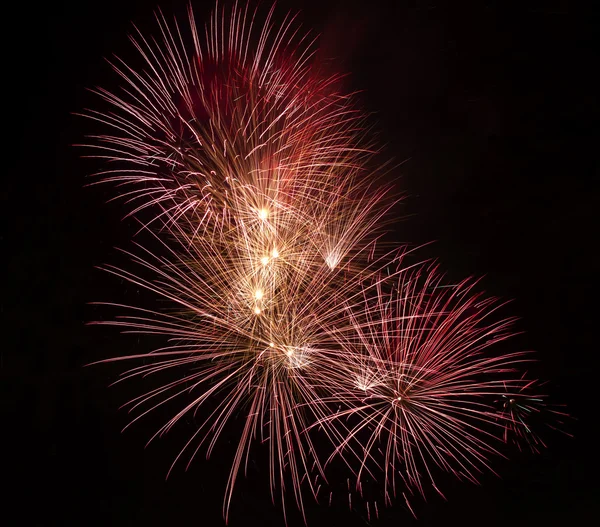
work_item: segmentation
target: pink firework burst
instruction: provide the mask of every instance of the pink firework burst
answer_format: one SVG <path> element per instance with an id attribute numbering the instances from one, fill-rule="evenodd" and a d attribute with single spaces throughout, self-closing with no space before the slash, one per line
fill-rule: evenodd
<path id="1" fill-rule="evenodd" d="M 228 424 L 237 418 L 242 423 L 225 493 L 224 515 L 227 520 L 236 480 L 248 465 L 253 443 L 267 443 L 271 494 L 286 507 L 288 489 L 304 514 L 304 489 L 318 499 L 329 460 L 341 456 L 361 485 L 365 475 L 382 474 L 386 502 L 396 493 L 397 481 L 424 494 L 427 484 L 437 489 L 433 472 L 440 469 L 474 482 L 504 438 L 522 437 L 534 398 L 524 395 L 533 385 L 517 371 L 528 359 L 524 353 L 494 351 L 496 344 L 511 336 L 510 320 L 494 320 L 498 303 L 474 293 L 472 281 L 445 287 L 435 268 L 421 264 L 409 266 L 406 251 L 381 252 L 378 240 L 392 203 L 389 186 L 380 183 L 386 165 L 373 168 L 378 150 L 354 96 L 339 91 L 339 77 L 323 75 L 313 62 L 314 40 L 288 15 L 279 26 L 271 9 L 261 24 L 257 12 L 235 5 L 231 11 L 216 9 L 204 32 L 198 28 L 190 7 L 188 28 L 157 15 L 161 41 L 138 35 L 132 39 L 143 65 L 135 68 L 116 58 L 113 65 L 123 84 L 119 92 L 96 89 L 108 109 L 82 113 L 108 128 L 106 133 L 90 137 L 89 146 L 112 167 L 96 174 L 98 182 L 114 182 L 131 215 L 138 219 L 154 250 L 137 245 L 130 270 L 108 266 L 104 269 L 168 301 L 166 310 L 116 306 L 126 313 L 105 324 L 163 339 L 152 353 L 113 358 L 106 361 L 142 361 L 123 373 L 121 380 L 157 379 L 154 387 L 126 403 L 136 421 L 155 409 L 181 405 L 153 437 L 169 432 L 183 417 L 197 416 L 200 423 L 175 459 L 189 464 L 203 449 L 209 456 Z M 323 429 L 333 444 L 333 452 L 319 449 L 312 433 Z"/>
<path id="2" fill-rule="evenodd" d="M 475 281 L 467 281 L 447 287 L 434 266 L 420 265 L 412 269 L 401 269 L 391 278 L 364 287 L 362 301 L 348 306 L 348 324 L 332 331 L 342 350 L 337 366 L 324 374 L 323 390 L 330 393 L 319 401 L 331 407 L 329 414 L 314 425 L 325 429 L 335 447 L 330 459 L 340 455 L 355 473 L 358 490 L 366 476 L 378 479 L 381 473 L 386 503 L 400 491 L 405 497 L 415 489 L 424 495 L 428 486 L 441 494 L 435 480 L 436 471 L 450 472 L 459 478 L 475 482 L 482 470 L 492 470 L 489 460 L 490 455 L 502 455 L 498 449 L 510 432 L 519 432 L 515 439 L 524 439 L 529 403 L 542 403 L 541 399 L 531 399 L 516 403 L 532 385 L 519 371 L 531 358 L 523 352 L 499 353 L 497 344 L 511 337 L 511 319 L 495 320 L 495 314 L 501 304 L 474 292 Z M 500 398 L 508 401 L 499 412 L 497 403 Z"/>
<path id="3" fill-rule="evenodd" d="M 198 413 L 208 400 L 219 401 L 177 457 L 192 459 L 203 445 L 209 455 L 227 423 L 240 411 L 247 415 L 230 474 L 224 509 L 226 517 L 235 482 L 247 460 L 254 438 L 269 443 L 271 488 L 285 504 L 284 482 L 289 478 L 296 502 L 303 511 L 302 482 L 318 493 L 311 474 L 324 475 L 314 447 L 305 432 L 308 424 L 304 402 L 316 399 L 311 378 L 332 356 L 326 349 L 330 340 L 323 325 L 344 315 L 340 301 L 358 293 L 366 262 L 373 259 L 373 248 L 383 214 L 388 207 L 387 188 L 375 186 L 375 174 L 366 168 L 375 151 L 366 138 L 363 117 L 349 96 L 335 92 L 336 77 L 321 77 L 310 66 L 311 45 L 289 16 L 279 29 L 272 25 L 273 9 L 260 27 L 254 13 L 234 7 L 230 14 L 217 9 L 207 29 L 204 45 L 190 9 L 190 38 L 188 46 L 178 25 L 169 26 L 162 15 L 158 18 L 163 41 L 159 44 L 139 36 L 133 41 L 147 65 L 140 73 L 120 62 L 114 66 L 126 85 L 120 95 L 96 90 L 113 108 L 103 113 L 89 111 L 84 115 L 110 126 L 111 134 L 95 136 L 92 146 L 119 168 L 99 173 L 102 182 L 117 182 L 134 215 L 150 212 L 141 230 L 154 229 L 160 255 L 139 247 L 137 255 L 129 254 L 140 270 L 135 272 L 108 267 L 109 271 L 172 302 L 172 311 L 161 313 L 139 309 L 110 323 L 132 331 L 167 336 L 169 343 L 149 355 L 117 358 L 151 360 L 124 373 L 124 379 L 154 376 L 167 371 L 184 371 L 171 381 L 137 397 L 127 405 L 140 417 L 176 399 L 184 406 L 156 434 L 167 432 L 184 416 Z"/>
<path id="4" fill-rule="evenodd" d="M 187 33 L 176 23 L 169 25 L 162 14 L 157 17 L 163 41 L 148 40 L 141 34 L 131 38 L 145 64 L 139 72 L 117 58 L 112 65 L 124 84 L 119 92 L 94 89 L 110 106 L 105 112 L 89 110 L 82 115 L 108 126 L 111 133 L 93 136 L 93 142 L 84 146 L 96 150 L 98 156 L 118 166 L 98 173 L 101 182 L 116 182 L 133 215 L 151 207 L 149 224 L 164 215 L 172 222 L 189 222 L 197 232 L 208 230 L 222 235 L 232 221 L 248 229 L 264 226 L 274 232 L 301 227 L 310 233 L 311 242 L 331 268 L 337 266 L 349 251 L 359 249 L 361 239 L 372 239 L 390 202 L 384 199 L 390 188 L 377 183 L 378 177 L 370 162 L 377 150 L 369 138 L 368 127 L 352 96 L 337 91 L 339 76 L 323 76 L 311 64 L 315 41 L 301 31 L 293 16 L 287 16 L 280 27 L 274 26 L 272 7 L 263 25 L 259 24 L 257 12 L 235 6 L 231 11 L 215 9 L 203 40 L 190 7 Z"/>

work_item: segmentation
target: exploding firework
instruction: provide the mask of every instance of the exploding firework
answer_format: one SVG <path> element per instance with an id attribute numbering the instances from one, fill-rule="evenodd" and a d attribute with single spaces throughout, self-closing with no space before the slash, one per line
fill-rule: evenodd
<path id="1" fill-rule="evenodd" d="M 171 370 L 175 379 L 130 401 L 126 406 L 138 414 L 134 421 L 175 399 L 182 401 L 183 408 L 157 432 L 157 436 L 169 430 L 183 417 L 196 414 L 209 399 L 219 401 L 174 461 L 187 457 L 188 465 L 205 442 L 209 454 L 228 421 L 243 409 L 246 416 L 230 476 L 226 507 L 240 468 L 247 462 L 252 440 L 256 437 L 269 443 L 272 490 L 278 483 L 285 503 L 284 480 L 290 476 L 297 503 L 302 507 L 301 485 L 304 480 L 316 496 L 317 488 L 306 474 L 325 476 L 309 435 L 305 432 L 323 409 L 313 402 L 319 400 L 318 385 L 323 373 L 336 368 L 340 356 L 328 328 L 342 326 L 346 320 L 344 301 L 361 296 L 363 282 L 375 273 L 367 267 L 361 274 L 353 270 L 352 262 L 345 268 L 331 269 L 322 259 L 320 265 L 310 261 L 318 256 L 308 245 L 306 253 L 296 257 L 309 262 L 304 269 L 286 264 L 284 251 L 269 262 L 255 262 L 251 272 L 235 258 L 229 260 L 223 252 L 207 255 L 205 243 L 196 243 L 178 230 L 177 242 L 162 243 L 165 255 L 158 256 L 140 247 L 141 256 L 128 253 L 139 269 L 134 272 L 111 267 L 105 269 L 172 302 L 172 310 L 159 312 L 129 307 L 131 313 L 103 324 L 120 326 L 131 332 L 161 335 L 168 338 L 169 344 L 149 354 L 120 357 L 112 360 L 143 359 L 150 361 L 123 373 L 122 380 L 150 376 Z"/>
<path id="2" fill-rule="evenodd" d="M 207 43 L 202 47 L 192 11 L 190 17 L 191 47 L 185 44 L 179 26 L 170 27 L 162 16 L 157 17 L 164 39 L 160 45 L 149 43 L 141 34 L 134 41 L 148 68 L 141 74 L 121 63 L 114 66 L 126 85 L 121 95 L 96 90 L 114 108 L 109 112 L 88 111 L 85 115 L 112 127 L 112 134 L 96 136 L 91 146 L 121 168 L 98 174 L 103 182 L 117 182 L 134 215 L 152 211 L 143 228 L 157 230 L 155 236 L 163 252 L 160 256 L 143 249 L 131 258 L 143 269 L 135 273 L 111 268 L 107 269 L 173 302 L 178 307 L 170 313 L 139 311 L 112 323 L 132 330 L 168 336 L 171 344 L 150 354 L 154 362 L 125 372 L 125 379 L 172 370 L 192 370 L 130 402 L 131 410 L 144 414 L 178 397 L 185 399 L 184 406 L 158 433 L 166 432 L 183 416 L 197 411 L 208 399 L 222 398 L 176 459 L 193 456 L 205 442 L 210 453 L 226 422 L 244 407 L 247 416 L 232 467 L 225 505 L 227 510 L 236 478 L 247 457 L 254 436 L 270 443 L 270 470 L 273 494 L 279 486 L 282 502 L 285 477 L 291 477 L 296 502 L 302 507 L 301 481 L 312 487 L 311 470 L 323 474 L 308 435 L 304 403 L 316 398 L 310 378 L 331 356 L 327 352 L 327 322 L 342 316 L 341 299 L 358 294 L 365 261 L 372 257 L 376 227 L 387 207 L 386 188 L 374 187 L 374 174 L 365 170 L 375 151 L 365 139 L 363 118 L 350 97 L 335 92 L 336 77 L 319 77 L 309 66 L 312 45 L 288 17 L 277 31 L 271 26 L 272 9 L 262 27 L 256 26 L 254 13 L 234 8 L 230 15 L 217 10 L 207 30 Z M 155 278 L 142 278 L 147 271 Z"/>
<path id="3" fill-rule="evenodd" d="M 275 29 L 272 8 L 262 26 L 257 25 L 257 13 L 235 7 L 231 13 L 215 9 L 204 46 L 190 7 L 188 44 L 176 22 L 171 28 L 162 15 L 157 16 L 163 42 L 150 42 L 140 34 L 132 40 L 146 65 L 140 73 L 117 59 L 112 66 L 124 82 L 121 94 L 95 90 L 110 106 L 109 112 L 87 111 L 83 115 L 109 126 L 112 133 L 94 136 L 94 143 L 86 145 L 98 151 L 94 157 L 106 158 L 120 167 L 99 173 L 100 181 L 117 183 L 134 215 L 151 206 L 150 224 L 164 216 L 171 222 L 188 222 L 202 236 L 228 237 L 225 243 L 240 242 L 229 235 L 233 224 L 235 236 L 256 238 L 260 259 L 276 248 L 277 238 L 295 245 L 298 238 L 305 236 L 332 269 L 351 251 L 364 247 L 360 240 L 371 240 L 389 204 L 384 198 L 389 189 L 376 183 L 378 178 L 369 161 L 377 151 L 370 140 L 364 115 L 357 109 L 352 96 L 337 93 L 338 76 L 323 76 L 310 66 L 314 45 L 289 16 Z M 274 247 L 263 247 L 267 240 Z"/>
<path id="4" fill-rule="evenodd" d="M 231 11 L 216 9 L 202 39 L 191 9 L 186 29 L 157 15 L 162 41 L 149 40 L 140 33 L 132 40 L 144 65 L 136 69 L 117 59 L 112 65 L 124 84 L 120 93 L 95 89 L 110 109 L 83 113 L 110 130 L 90 138 L 95 157 L 106 158 L 115 168 L 96 174 L 99 182 L 113 182 L 155 250 L 137 243 L 130 270 L 108 266 L 104 269 L 168 301 L 170 307 L 159 311 L 119 305 L 126 313 L 105 324 L 164 338 L 166 343 L 150 353 L 113 358 L 108 361 L 143 360 L 123 374 L 121 380 L 172 377 L 127 403 L 135 422 L 155 409 L 181 405 L 154 437 L 167 432 L 186 416 L 199 416 L 199 425 L 175 459 L 190 464 L 202 448 L 210 455 L 228 423 L 241 416 L 243 422 L 226 489 L 223 514 L 227 518 L 236 480 L 247 465 L 254 442 L 268 443 L 271 492 L 286 508 L 286 487 L 303 513 L 305 488 L 317 499 L 330 458 L 342 457 L 361 485 L 363 474 L 382 472 L 386 502 L 395 492 L 398 474 L 406 488 L 424 492 L 425 479 L 435 488 L 434 467 L 473 481 L 496 451 L 495 441 L 513 432 L 518 440 L 531 400 L 513 404 L 532 384 L 515 371 L 528 359 L 522 353 L 490 354 L 487 349 L 510 336 L 509 321 L 493 322 L 494 302 L 474 294 L 472 283 L 445 287 L 434 268 L 408 265 L 405 250 L 383 253 L 377 240 L 392 202 L 389 188 L 380 181 L 384 167 L 372 168 L 378 151 L 354 97 L 339 92 L 338 76 L 324 76 L 314 64 L 314 42 L 289 15 L 278 26 L 272 8 L 261 25 L 257 12 L 235 6 Z M 321 453 L 312 435 L 324 431 L 334 448 Z"/>
<path id="5" fill-rule="evenodd" d="M 539 453 L 542 448 L 547 446 L 544 441 L 536 429 L 541 423 L 554 430 L 560 431 L 567 435 L 571 435 L 564 431 L 566 421 L 569 417 L 562 407 L 551 405 L 547 402 L 548 395 L 542 391 L 540 384 L 536 379 L 524 382 L 525 376 L 524 374 L 516 390 L 505 386 L 500 398 L 496 401 L 499 406 L 499 421 L 503 430 L 503 442 L 513 444 L 520 450 L 526 445 L 533 453 Z"/>
<path id="6" fill-rule="evenodd" d="M 473 293 L 474 281 L 445 286 L 435 268 L 424 265 L 411 270 L 401 268 L 392 288 L 386 281 L 363 289 L 364 300 L 347 309 L 349 324 L 334 334 L 344 352 L 341 366 L 327 373 L 328 382 L 322 389 L 330 391 L 330 396 L 320 400 L 337 408 L 316 424 L 325 427 L 336 445 L 333 456 L 341 455 L 355 471 L 359 488 L 364 474 L 377 478 L 377 471 L 383 471 L 385 501 L 396 495 L 396 480 L 399 476 L 405 489 L 415 489 L 425 494 L 425 481 L 441 494 L 434 480 L 435 470 L 449 471 L 460 478 L 475 481 L 481 469 L 490 469 L 487 459 L 490 454 L 500 454 L 496 448 L 505 427 L 515 419 L 498 412 L 494 402 L 503 394 L 524 389 L 529 383 L 516 372 L 529 358 L 523 353 L 494 353 L 487 349 L 511 336 L 511 320 L 489 321 L 498 307 L 492 299 Z"/>

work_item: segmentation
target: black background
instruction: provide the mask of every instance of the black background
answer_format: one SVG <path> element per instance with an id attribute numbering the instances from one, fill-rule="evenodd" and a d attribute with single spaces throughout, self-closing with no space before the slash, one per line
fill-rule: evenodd
<path id="1" fill-rule="evenodd" d="M 596 216 L 598 195 L 592 185 L 598 177 L 596 56 L 592 39 L 599 18 L 574 2 L 507 3 L 503 2 L 339 2 L 288 0 L 280 3 L 280 12 L 301 9 L 301 21 L 322 34 L 323 56 L 337 69 L 350 72 L 347 89 L 363 90 L 362 101 L 387 142 L 387 154 L 404 163 L 395 174 L 407 200 L 396 209 L 395 240 L 417 243 L 438 240 L 422 250 L 423 256 L 437 256 L 451 279 L 485 275 L 482 284 L 490 294 L 513 300 L 509 312 L 521 318 L 515 347 L 538 350 L 540 375 L 553 381 L 549 392 L 577 418 L 566 426 L 574 438 L 546 433 L 550 448 L 539 456 L 512 454 L 513 462 L 495 461 L 500 477 L 484 475 L 481 486 L 447 481 L 447 502 L 434 495 L 412 500 L 419 521 L 413 520 L 401 502 L 383 513 L 376 525 L 585 525 L 595 517 L 598 496 L 595 421 L 597 417 L 595 295 L 598 272 Z M 118 81 L 103 58 L 115 53 L 134 62 L 138 57 L 127 39 L 132 20 L 146 33 L 155 31 L 152 2 L 105 0 L 101 2 L 56 2 L 43 6 L 14 4 L 5 15 L 7 42 L 4 55 L 6 148 L 3 186 L 8 195 L 3 237 L 6 293 L 2 295 L 5 345 L 1 357 L 4 455 L 4 513 L 9 525 L 222 525 L 221 502 L 228 466 L 227 443 L 208 461 L 200 457 L 188 473 L 180 466 L 168 481 L 163 477 L 194 423 L 185 423 L 168 437 L 144 449 L 145 442 L 162 422 L 160 414 L 121 434 L 129 418 L 117 408 L 141 387 L 109 387 L 121 366 L 82 367 L 91 361 L 147 349 L 152 344 L 84 324 L 105 315 L 89 301 L 150 301 L 141 293 L 93 267 L 123 261 L 114 246 L 129 248 L 136 226 L 123 220 L 123 204 L 105 202 L 113 195 L 108 187 L 84 188 L 85 175 L 101 168 L 96 161 L 82 160 L 72 144 L 82 142 L 89 123 L 70 114 L 97 103 L 85 87 L 116 88 Z M 280 511 L 270 503 L 267 472 L 256 457 L 250 481 L 241 482 L 232 507 L 231 525 L 284 525 Z M 347 505 L 317 506 L 307 501 L 308 525 L 366 525 L 362 506 L 351 512 Z M 185 17 L 185 1 L 162 2 L 163 12 Z M 196 2 L 197 20 L 205 20 L 213 3 Z M 289 525 L 301 525 L 300 516 L 290 507 Z"/>

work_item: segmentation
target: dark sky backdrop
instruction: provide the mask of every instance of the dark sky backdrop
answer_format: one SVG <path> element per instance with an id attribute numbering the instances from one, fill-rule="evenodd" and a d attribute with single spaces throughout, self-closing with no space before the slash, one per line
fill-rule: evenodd
<path id="1" fill-rule="evenodd" d="M 592 183 L 598 176 L 597 149 L 598 101 L 593 69 L 597 59 L 592 40 L 599 19 L 573 2 L 539 2 L 540 7 L 483 1 L 439 3 L 434 0 L 394 3 L 284 0 L 280 8 L 302 9 L 305 24 L 323 33 L 324 53 L 338 69 L 349 71 L 348 89 L 364 89 L 362 100 L 388 144 L 387 153 L 399 160 L 410 158 L 395 175 L 408 198 L 399 209 L 394 239 L 419 243 L 438 240 L 421 254 L 438 257 L 452 279 L 484 274 L 483 286 L 491 294 L 514 300 L 508 313 L 521 317 L 514 346 L 539 351 L 539 374 L 552 380 L 551 394 L 578 418 L 567 426 L 575 439 L 547 433 L 550 449 L 539 456 L 515 454 L 513 463 L 494 462 L 502 478 L 483 476 L 483 487 L 448 482 L 448 503 L 431 494 L 428 504 L 417 498 L 412 501 L 420 520 L 414 523 L 400 502 L 375 525 L 465 526 L 588 525 L 598 511 L 597 437 L 596 302 L 592 295 L 598 278 L 596 221 L 599 197 Z M 4 456 L 10 470 L 4 470 L 7 525 L 176 525 L 221 526 L 221 501 L 228 464 L 226 444 L 210 462 L 200 458 L 191 471 L 176 470 L 168 483 L 163 478 L 176 451 L 193 427 L 191 422 L 144 451 L 144 442 L 162 421 L 158 415 L 121 435 L 128 414 L 117 410 L 140 386 L 108 388 L 120 367 L 81 367 L 91 361 L 150 348 L 151 342 L 139 343 L 109 330 L 84 326 L 104 313 L 85 303 L 96 300 L 147 302 L 147 298 L 93 267 L 122 261 L 114 247 L 129 247 L 135 226 L 120 219 L 125 209 L 118 203 L 106 204 L 111 188 L 83 189 L 84 175 L 99 167 L 92 161 L 82 161 L 70 144 L 81 142 L 88 123 L 69 114 L 96 103 L 84 87 L 115 87 L 117 80 L 102 59 L 114 52 L 126 58 L 137 58 L 126 37 L 133 20 L 145 31 L 154 31 L 151 1 L 105 0 L 13 5 L 3 24 L 12 37 L 4 53 L 4 85 L 14 92 L 5 99 L 4 125 L 18 144 L 3 153 L 10 166 L 2 184 L 8 191 L 8 232 L 4 236 L 7 288 L 2 300 L 8 346 L 2 353 L 3 419 Z M 251 482 L 241 482 L 232 510 L 232 525 L 282 525 L 280 513 L 269 501 L 266 469 L 256 464 Z M 366 526 L 361 514 L 344 507 L 316 507 L 308 500 L 309 526 Z M 165 13 L 184 16 L 185 1 L 161 2 Z M 206 17 L 213 3 L 196 2 L 198 20 Z M 300 525 L 294 513 L 289 525 Z"/>

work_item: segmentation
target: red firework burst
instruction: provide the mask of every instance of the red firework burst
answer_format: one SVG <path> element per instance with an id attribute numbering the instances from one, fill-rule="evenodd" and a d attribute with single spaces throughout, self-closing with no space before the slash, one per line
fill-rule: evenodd
<path id="1" fill-rule="evenodd" d="M 504 353 L 493 352 L 493 346 L 511 336 L 511 320 L 493 321 L 493 315 L 499 306 L 494 300 L 473 293 L 474 281 L 445 287 L 435 267 L 421 266 L 411 270 L 399 270 L 391 288 L 388 279 L 363 289 L 363 300 L 347 308 L 349 325 L 333 332 L 342 350 L 339 365 L 327 372 L 323 390 L 329 391 L 329 398 L 321 398 L 321 402 L 337 408 L 316 424 L 325 428 L 335 444 L 334 455 L 341 455 L 355 471 L 359 488 L 364 473 L 376 477 L 379 470 L 383 471 L 386 502 L 396 493 L 396 481 L 399 477 L 408 488 L 425 493 L 425 482 L 440 492 L 435 482 L 433 466 L 474 482 L 482 469 L 491 469 L 487 459 L 490 454 L 499 454 L 497 447 L 505 428 L 515 419 L 497 411 L 496 400 L 504 395 L 525 389 L 530 384 L 517 371 L 528 359 L 526 354 L 518 352 Z"/>
<path id="2" fill-rule="evenodd" d="M 370 167 L 377 152 L 355 98 L 337 91 L 338 77 L 321 75 L 311 61 L 314 44 L 289 15 L 278 27 L 271 9 L 261 25 L 256 13 L 236 6 L 229 12 L 216 9 L 202 40 L 190 8 L 188 30 L 159 17 L 160 43 L 140 35 L 132 39 L 145 64 L 136 69 L 119 60 L 113 65 L 124 84 L 120 93 L 95 90 L 111 108 L 102 112 L 88 110 L 84 115 L 109 127 L 110 132 L 92 137 L 91 146 L 117 167 L 97 174 L 99 181 L 116 183 L 132 214 L 138 217 L 157 250 L 151 251 L 138 244 L 138 254 L 129 253 L 137 271 L 105 267 L 110 272 L 170 301 L 169 311 L 120 306 L 130 312 L 108 323 L 128 331 L 162 336 L 168 341 L 152 353 L 107 359 L 145 361 L 123 373 L 122 380 L 173 374 L 172 380 L 140 395 L 125 405 L 139 418 L 176 400 L 182 406 L 156 433 L 161 436 L 187 415 L 200 415 L 200 424 L 175 459 L 191 462 L 203 446 L 209 455 L 227 424 L 241 414 L 243 423 L 226 490 L 223 514 L 227 517 L 235 482 L 247 463 L 255 439 L 268 444 L 271 491 L 286 506 L 285 482 L 290 482 L 295 503 L 304 511 L 303 486 L 317 498 L 329 458 L 342 456 L 361 483 L 364 474 L 383 470 L 386 501 L 395 492 L 398 475 L 408 487 L 424 492 L 425 479 L 435 488 L 433 466 L 470 480 L 488 466 L 487 456 L 497 453 L 495 441 L 520 428 L 531 401 L 511 403 L 532 385 L 515 371 L 528 359 L 521 353 L 488 353 L 488 348 L 510 336 L 510 321 L 493 321 L 496 303 L 473 293 L 473 283 L 444 287 L 435 269 L 425 266 L 407 268 L 405 253 L 379 254 L 375 246 L 390 205 L 389 187 L 378 183 L 383 170 Z M 319 452 L 310 434 L 317 427 L 324 429 L 334 444 L 333 454 Z M 498 412 L 497 400 L 508 400 Z"/>

